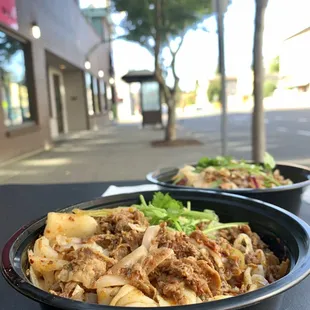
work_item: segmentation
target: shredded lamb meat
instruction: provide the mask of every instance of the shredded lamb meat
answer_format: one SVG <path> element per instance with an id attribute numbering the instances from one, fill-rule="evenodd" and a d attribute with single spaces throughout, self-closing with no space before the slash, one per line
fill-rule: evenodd
<path id="1" fill-rule="evenodd" d="M 92 250 L 86 247 L 87 248 L 82 248 L 75 251 L 71 251 L 70 253 L 66 254 L 66 259 L 71 262 L 67 265 L 57 274 L 56 279 L 62 282 L 69 282 L 73 281 L 81 284 L 85 287 L 90 289 L 94 287 L 94 283 L 101 276 L 105 274 L 108 268 L 112 266 L 112 261 L 108 259 L 103 255 Z"/>
<path id="2" fill-rule="evenodd" d="M 100 227 L 100 233 L 92 238 L 97 244 L 110 251 L 110 256 L 116 260 L 120 260 L 141 245 L 145 230 L 146 230 L 149 225 L 148 221 L 140 211 L 133 209 L 129 208 L 121 212 L 118 212 L 107 217 L 98 218 L 98 222 Z"/>

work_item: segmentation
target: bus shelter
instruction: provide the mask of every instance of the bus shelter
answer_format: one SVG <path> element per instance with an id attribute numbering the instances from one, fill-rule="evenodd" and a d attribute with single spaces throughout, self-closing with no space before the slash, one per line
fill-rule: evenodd
<path id="1" fill-rule="evenodd" d="M 159 124 L 163 126 L 162 122 L 161 99 L 161 95 L 159 83 L 156 81 L 154 72 L 146 70 L 142 70 L 140 71 L 131 71 L 122 77 L 123 80 L 128 83 L 133 83 L 137 82 L 141 84 L 140 91 L 140 99 L 142 119 L 142 126 L 149 125 L 154 125 Z"/>

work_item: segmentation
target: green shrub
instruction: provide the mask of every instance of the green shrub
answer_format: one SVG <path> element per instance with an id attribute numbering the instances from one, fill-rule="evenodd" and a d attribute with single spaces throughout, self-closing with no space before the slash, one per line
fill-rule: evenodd
<path id="1" fill-rule="evenodd" d="M 186 93 L 183 94 L 183 100 L 184 106 L 194 105 L 196 101 L 196 95 L 194 91 Z"/>
<path id="2" fill-rule="evenodd" d="M 210 81 L 209 86 L 207 92 L 208 98 L 210 102 L 214 102 L 219 101 L 220 97 L 221 88 L 221 84 L 219 79 L 214 80 Z"/>

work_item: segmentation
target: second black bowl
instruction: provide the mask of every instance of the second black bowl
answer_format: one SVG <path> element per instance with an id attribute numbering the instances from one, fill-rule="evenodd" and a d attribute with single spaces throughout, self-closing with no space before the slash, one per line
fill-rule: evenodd
<path id="1" fill-rule="evenodd" d="M 264 201 L 273 204 L 289 211 L 299 216 L 302 199 L 302 195 L 304 191 L 310 184 L 310 169 L 302 166 L 289 164 L 282 164 L 278 163 L 275 169 L 279 169 L 282 175 L 286 178 L 290 179 L 294 184 L 265 189 L 237 189 L 233 190 L 213 189 L 211 191 L 216 191 L 236 194 Z M 186 189 L 207 191 L 212 189 L 195 188 L 179 185 L 175 185 L 172 183 L 172 179 L 177 173 L 179 169 L 178 167 L 170 167 L 168 168 L 163 168 L 147 174 L 146 179 L 150 182 L 163 187 L 167 187 L 177 189 Z"/>

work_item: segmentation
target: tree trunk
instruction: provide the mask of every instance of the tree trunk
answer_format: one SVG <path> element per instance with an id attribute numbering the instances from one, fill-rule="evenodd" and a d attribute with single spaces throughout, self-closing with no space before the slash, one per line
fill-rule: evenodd
<path id="1" fill-rule="evenodd" d="M 264 117 L 263 94 L 264 72 L 262 51 L 263 47 L 264 16 L 268 0 L 256 0 L 255 26 L 253 55 L 254 65 L 254 107 L 252 119 L 252 156 L 254 161 L 258 163 L 263 161 L 266 145 L 265 128 Z"/>
<path id="2" fill-rule="evenodd" d="M 172 99 L 171 97 L 169 104 L 168 105 L 168 119 L 165 132 L 165 141 L 172 141 L 176 140 L 176 103 L 174 95 Z"/>

